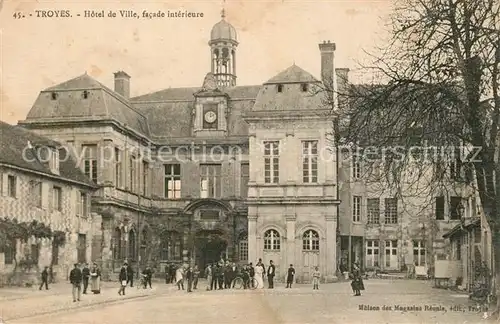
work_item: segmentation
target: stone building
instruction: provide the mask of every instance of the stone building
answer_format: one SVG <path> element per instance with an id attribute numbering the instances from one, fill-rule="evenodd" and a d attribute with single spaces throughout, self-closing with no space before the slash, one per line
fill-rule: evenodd
<path id="1" fill-rule="evenodd" d="M 8 246 L 0 246 L 0 277 L 4 278 L 14 270 L 16 263 L 27 258 L 32 260 L 41 268 L 52 265 L 55 278 L 65 279 L 74 262 L 84 262 L 90 260 L 94 232 L 100 230 L 100 223 L 95 223 L 90 208 L 91 194 L 96 186 L 77 168 L 74 160 L 66 156 L 65 150 L 61 148 L 61 144 L 35 134 L 19 127 L 0 122 L 1 145 L 0 150 L 0 217 L 21 222 L 36 221 L 50 227 L 53 232 L 58 231 L 65 234 L 64 245 L 55 244 L 53 238 L 30 238 L 26 243 L 17 239 Z"/>
<path id="2" fill-rule="evenodd" d="M 131 77 L 123 71 L 115 73 L 114 91 L 85 74 L 42 91 L 21 126 L 73 147 L 83 172 L 101 186 L 92 199 L 92 211 L 102 224 L 102 233 L 97 234 L 92 259 L 100 261 L 107 272 L 117 269 L 125 259 L 138 266 L 150 262 L 161 269 L 167 262 L 184 262 L 190 259 L 201 266 L 224 257 L 240 263 L 274 259 L 282 281 L 288 264 L 293 263 L 301 280 L 308 280 L 311 268 L 318 264 L 326 280 L 334 279 L 336 266 L 337 199 L 335 156 L 327 152 L 327 135 L 331 130 L 331 122 L 322 106 L 321 93 L 311 94 L 322 82 L 295 64 L 262 85 L 237 86 L 237 31 L 223 18 L 212 28 L 207 53 L 211 59 L 210 72 L 200 78 L 201 87 L 167 89 L 130 98 Z M 324 75 L 333 78 L 336 71 L 333 64 L 335 44 L 324 42 L 318 55 Z"/>

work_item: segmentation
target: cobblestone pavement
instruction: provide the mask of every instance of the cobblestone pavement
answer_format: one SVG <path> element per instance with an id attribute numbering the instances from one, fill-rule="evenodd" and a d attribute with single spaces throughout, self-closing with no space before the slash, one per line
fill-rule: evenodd
<path id="1" fill-rule="evenodd" d="M 49 314 L 81 307 L 89 307 L 97 305 L 102 305 L 125 300 L 144 298 L 152 296 L 156 296 L 167 291 L 167 287 L 164 285 L 153 284 L 153 289 L 138 289 L 134 286 L 133 288 L 128 287 L 125 296 L 119 296 L 117 292 L 119 287 L 117 282 L 103 282 L 101 288 L 101 294 L 95 295 L 90 292 L 82 296 L 80 302 L 72 302 L 72 286 L 68 283 L 59 283 L 49 286 L 49 290 L 39 290 L 38 287 L 24 288 L 6 288 L 0 289 L 0 316 L 4 321 L 8 321 L 18 319 L 25 323 L 30 320 L 21 320 L 34 316 L 45 314 Z"/>
<path id="2" fill-rule="evenodd" d="M 481 313 L 469 309 L 470 303 L 465 295 L 432 288 L 432 283 L 424 281 L 390 280 L 369 280 L 365 282 L 366 289 L 360 297 L 353 296 L 348 282 L 320 286 L 320 290 L 314 292 L 310 285 L 298 285 L 290 290 L 279 286 L 273 290 L 228 290 L 208 291 L 200 290 L 189 293 L 179 291 L 171 285 L 165 285 L 157 289 L 164 291 L 155 298 L 130 300 L 119 303 L 59 313 L 49 316 L 40 316 L 11 321 L 6 324 L 23 323 L 114 323 L 120 324 L 133 323 L 201 323 L 205 324 L 216 323 L 330 323 L 482 323 Z M 421 310 L 396 310 L 395 305 L 402 307 L 420 307 Z M 364 305 L 373 310 L 360 310 L 360 305 Z M 384 310 L 382 306 L 390 306 L 391 310 Z M 433 308 L 426 310 L 425 305 Z"/>

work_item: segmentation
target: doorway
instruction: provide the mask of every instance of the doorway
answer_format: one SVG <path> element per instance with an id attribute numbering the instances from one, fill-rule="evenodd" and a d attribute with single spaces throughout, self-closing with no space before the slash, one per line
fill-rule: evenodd
<path id="1" fill-rule="evenodd" d="M 222 258 L 226 259 L 225 257 L 228 245 L 227 241 L 223 236 L 223 234 L 217 231 L 202 231 L 197 234 L 195 240 L 195 252 L 194 259 L 200 270 L 204 269 L 208 264 L 220 261 Z"/>

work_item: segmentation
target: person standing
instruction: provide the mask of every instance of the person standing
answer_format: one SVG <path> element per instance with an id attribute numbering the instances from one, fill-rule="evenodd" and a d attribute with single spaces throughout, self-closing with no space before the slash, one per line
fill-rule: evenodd
<path id="1" fill-rule="evenodd" d="M 361 273 L 359 269 L 355 268 L 353 272 L 353 279 L 351 283 L 351 286 L 354 293 L 355 293 L 354 296 L 361 296 L 361 290 L 363 290 L 365 289 L 361 275 Z"/>
<path id="2" fill-rule="evenodd" d="M 205 276 L 207 279 L 207 284 L 206 289 L 207 291 L 212 290 L 213 282 L 212 264 L 208 264 L 205 271 Z"/>
<path id="3" fill-rule="evenodd" d="M 317 265 L 313 273 L 313 290 L 318 290 L 319 288 L 319 283 L 321 275 L 319 269 Z"/>
<path id="4" fill-rule="evenodd" d="M 258 267 L 259 265 L 262 269 L 262 280 L 263 284 L 265 282 L 266 270 L 265 265 L 263 263 L 261 258 L 259 258 L 257 265 Z"/>
<path id="5" fill-rule="evenodd" d="M 83 290 L 83 294 L 87 294 L 87 290 L 89 283 L 90 271 L 87 263 L 85 263 L 83 268 L 82 271 Z"/>
<path id="6" fill-rule="evenodd" d="M 192 292 L 193 280 L 193 268 L 191 267 L 189 267 L 186 272 L 185 274 L 185 278 L 187 281 L 187 291 L 188 293 Z"/>
<path id="7" fill-rule="evenodd" d="M 127 284 L 130 283 L 130 287 L 133 287 L 134 277 L 134 271 L 131 265 L 128 265 L 126 271 L 127 269 Z"/>
<path id="8" fill-rule="evenodd" d="M 127 285 L 127 268 L 128 264 L 126 263 L 124 263 L 121 269 L 119 274 L 120 288 L 118 292 L 119 295 L 125 295 L 125 289 Z"/>
<path id="9" fill-rule="evenodd" d="M 152 271 L 150 267 L 148 265 L 144 271 L 143 270 L 144 279 L 145 277 L 144 284 L 144 289 L 146 289 L 149 284 L 150 289 L 152 289 Z"/>
<path id="10" fill-rule="evenodd" d="M 232 269 L 231 264 L 230 266 L 229 262 L 225 262 L 227 263 L 223 266 L 224 280 L 224 287 L 225 289 L 229 289 L 231 285 Z"/>
<path id="11" fill-rule="evenodd" d="M 258 288 L 253 286 L 256 284 L 254 283 L 255 279 L 255 269 L 252 263 L 250 263 L 248 267 L 249 279 L 250 288 Z"/>
<path id="12" fill-rule="evenodd" d="M 295 271 L 293 264 L 290 264 L 290 266 L 288 270 L 287 277 L 287 284 L 286 288 L 292 288 L 292 285 L 294 281 Z"/>
<path id="13" fill-rule="evenodd" d="M 224 288 L 224 263 L 223 263 L 217 268 L 219 269 L 218 274 L 218 280 L 219 290 L 225 289 Z"/>
<path id="14" fill-rule="evenodd" d="M 99 294 L 100 292 L 100 282 L 101 274 L 97 264 L 95 263 L 94 263 L 90 272 L 91 291 L 95 294 Z"/>
<path id="15" fill-rule="evenodd" d="M 80 301 L 81 291 L 82 276 L 82 272 L 79 268 L 77 262 L 76 264 L 75 262 L 74 267 L 71 271 L 69 276 L 70 282 L 72 285 L 72 290 L 73 302 Z"/>
<path id="16" fill-rule="evenodd" d="M 41 274 L 41 284 L 39 288 L 39 290 L 42 290 L 42 287 L 45 285 L 46 290 L 48 290 L 48 278 L 49 274 L 48 271 L 48 267 L 46 266 L 45 265 L 44 269 Z"/>
<path id="17" fill-rule="evenodd" d="M 183 278 L 184 276 L 182 265 L 181 267 L 180 265 L 176 271 L 175 280 L 176 280 L 176 284 L 178 288 L 178 290 L 184 290 Z"/>
<path id="18" fill-rule="evenodd" d="M 275 268 L 274 264 L 272 260 L 270 260 L 270 264 L 267 271 L 268 283 L 268 287 L 269 289 L 273 289 L 274 288 L 274 284 Z"/>
<path id="19" fill-rule="evenodd" d="M 265 272 L 262 267 L 258 262 L 257 265 L 255 267 L 255 276 L 257 283 L 257 288 L 260 289 L 264 288 L 264 279 L 263 281 L 264 276 L 264 272 Z"/>
<path id="20" fill-rule="evenodd" d="M 193 271 L 193 289 L 196 290 L 197 288 L 198 280 L 200 273 L 199 269 L 197 265 L 195 265 Z"/>

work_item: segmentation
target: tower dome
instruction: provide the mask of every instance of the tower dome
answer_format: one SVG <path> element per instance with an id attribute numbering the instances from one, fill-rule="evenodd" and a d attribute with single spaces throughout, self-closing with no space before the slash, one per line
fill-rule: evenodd
<path id="1" fill-rule="evenodd" d="M 211 31 L 210 43 L 221 41 L 228 41 L 237 43 L 237 33 L 235 28 L 229 23 L 225 19 L 225 12 L 226 11 L 222 10 L 221 15 L 222 20 L 214 25 Z"/>

